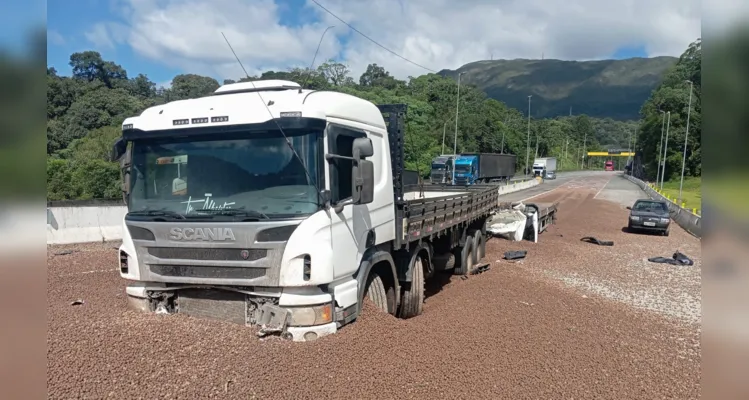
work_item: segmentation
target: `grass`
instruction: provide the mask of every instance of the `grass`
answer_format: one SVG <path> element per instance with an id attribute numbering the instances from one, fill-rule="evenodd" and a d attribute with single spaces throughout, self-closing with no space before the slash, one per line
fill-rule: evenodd
<path id="1" fill-rule="evenodd" d="M 686 209 L 697 209 L 699 214 L 702 206 L 702 200 L 701 177 L 685 177 L 682 192 L 682 202 L 686 204 Z M 675 201 L 679 198 L 679 193 L 680 179 L 664 182 L 662 194 Z"/>
<path id="2" fill-rule="evenodd" d="M 747 206 L 749 197 L 749 185 L 746 184 L 746 177 L 738 173 L 733 176 L 727 174 L 723 174 L 719 177 L 709 179 L 708 185 L 710 192 L 710 205 L 719 210 L 723 210 L 743 219 L 749 217 L 749 207 Z"/>

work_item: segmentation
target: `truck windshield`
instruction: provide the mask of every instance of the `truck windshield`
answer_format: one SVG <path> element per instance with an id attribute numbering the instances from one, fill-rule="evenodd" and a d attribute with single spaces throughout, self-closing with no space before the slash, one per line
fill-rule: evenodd
<path id="1" fill-rule="evenodd" d="M 444 170 L 446 166 L 445 164 L 433 163 L 432 164 L 432 170 Z"/>
<path id="2" fill-rule="evenodd" d="M 457 164 L 455 168 L 455 171 L 458 173 L 466 173 L 470 172 L 471 166 L 466 164 Z"/>
<path id="3" fill-rule="evenodd" d="M 178 213 L 187 217 L 206 210 L 238 209 L 270 218 L 287 218 L 311 214 L 320 209 L 316 189 L 321 163 L 321 132 L 285 132 L 304 164 L 295 157 L 280 132 L 273 131 L 220 138 L 218 133 L 197 138 L 150 139 L 134 141 L 129 206 L 130 211 L 158 211 Z M 310 181 L 305 172 L 306 167 L 314 183 Z"/>

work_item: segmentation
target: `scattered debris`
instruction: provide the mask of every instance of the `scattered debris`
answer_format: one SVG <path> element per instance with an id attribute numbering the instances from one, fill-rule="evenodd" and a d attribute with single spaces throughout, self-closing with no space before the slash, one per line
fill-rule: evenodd
<path id="1" fill-rule="evenodd" d="M 535 304 L 522 301 L 519 301 L 519 303 L 520 303 L 527 306 L 535 306 L 533 305 Z"/>
<path id="2" fill-rule="evenodd" d="M 230 383 L 234 383 L 233 382 L 232 380 L 227 380 L 224 386 L 224 392 L 227 393 L 228 391 L 228 387 Z"/>
<path id="3" fill-rule="evenodd" d="M 594 237 L 584 237 L 579 240 L 589 243 L 594 244 L 596 244 L 602 246 L 613 246 L 615 242 L 611 241 L 607 241 L 599 240 Z"/>
<path id="4" fill-rule="evenodd" d="M 489 263 L 483 263 L 472 269 L 469 273 L 470 275 L 474 275 L 482 273 L 488 270 L 489 270 L 490 266 Z"/>
<path id="5" fill-rule="evenodd" d="M 656 263 L 664 263 L 672 265 L 678 265 L 691 266 L 695 263 L 688 257 L 682 253 L 676 251 L 671 258 L 659 257 L 648 258 L 648 261 Z"/>
<path id="6" fill-rule="evenodd" d="M 66 250 L 62 251 L 54 253 L 55 256 L 59 256 L 68 255 L 78 252 L 80 250 Z"/>
<path id="7" fill-rule="evenodd" d="M 84 300 L 80 299 L 78 299 L 70 303 L 71 306 L 82 305 L 84 304 Z"/>
<path id="8" fill-rule="evenodd" d="M 507 260 L 516 260 L 523 259 L 527 256 L 527 251 L 523 250 L 519 250 L 521 251 L 509 251 L 504 253 L 504 259 Z"/>

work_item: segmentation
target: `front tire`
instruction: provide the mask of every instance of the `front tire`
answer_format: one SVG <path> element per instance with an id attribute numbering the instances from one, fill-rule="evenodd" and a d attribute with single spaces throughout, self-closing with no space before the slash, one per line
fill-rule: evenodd
<path id="1" fill-rule="evenodd" d="M 384 312 L 389 312 L 388 307 L 388 298 L 386 289 L 382 279 L 378 274 L 374 273 L 370 276 L 365 295 L 365 297 L 369 299 L 379 309 Z"/>

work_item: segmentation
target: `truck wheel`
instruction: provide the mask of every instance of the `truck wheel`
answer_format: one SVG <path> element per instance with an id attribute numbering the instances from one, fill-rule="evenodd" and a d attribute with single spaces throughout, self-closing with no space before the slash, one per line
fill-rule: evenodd
<path id="1" fill-rule="evenodd" d="M 424 283 L 424 272 L 425 262 L 420 254 L 415 254 L 412 263 L 412 279 L 408 290 L 404 290 L 401 296 L 400 313 L 400 317 L 405 319 L 414 317 L 420 315 L 423 310 L 423 305 L 425 296 Z"/>
<path id="2" fill-rule="evenodd" d="M 461 248 L 456 249 L 456 265 L 459 259 L 459 264 L 455 266 L 454 275 L 468 275 L 474 265 L 473 260 L 473 239 L 471 236 L 467 236 L 464 246 Z"/>
<path id="3" fill-rule="evenodd" d="M 384 312 L 389 312 L 387 294 L 382 278 L 376 273 L 371 273 L 365 294 L 368 299 L 373 302 L 375 306 Z M 360 307 L 363 308 L 363 303 Z"/>
<path id="4" fill-rule="evenodd" d="M 484 236 L 480 230 L 476 230 L 471 233 L 471 237 L 473 238 L 473 261 L 474 265 L 479 263 L 485 256 L 486 252 L 486 245 Z"/>

